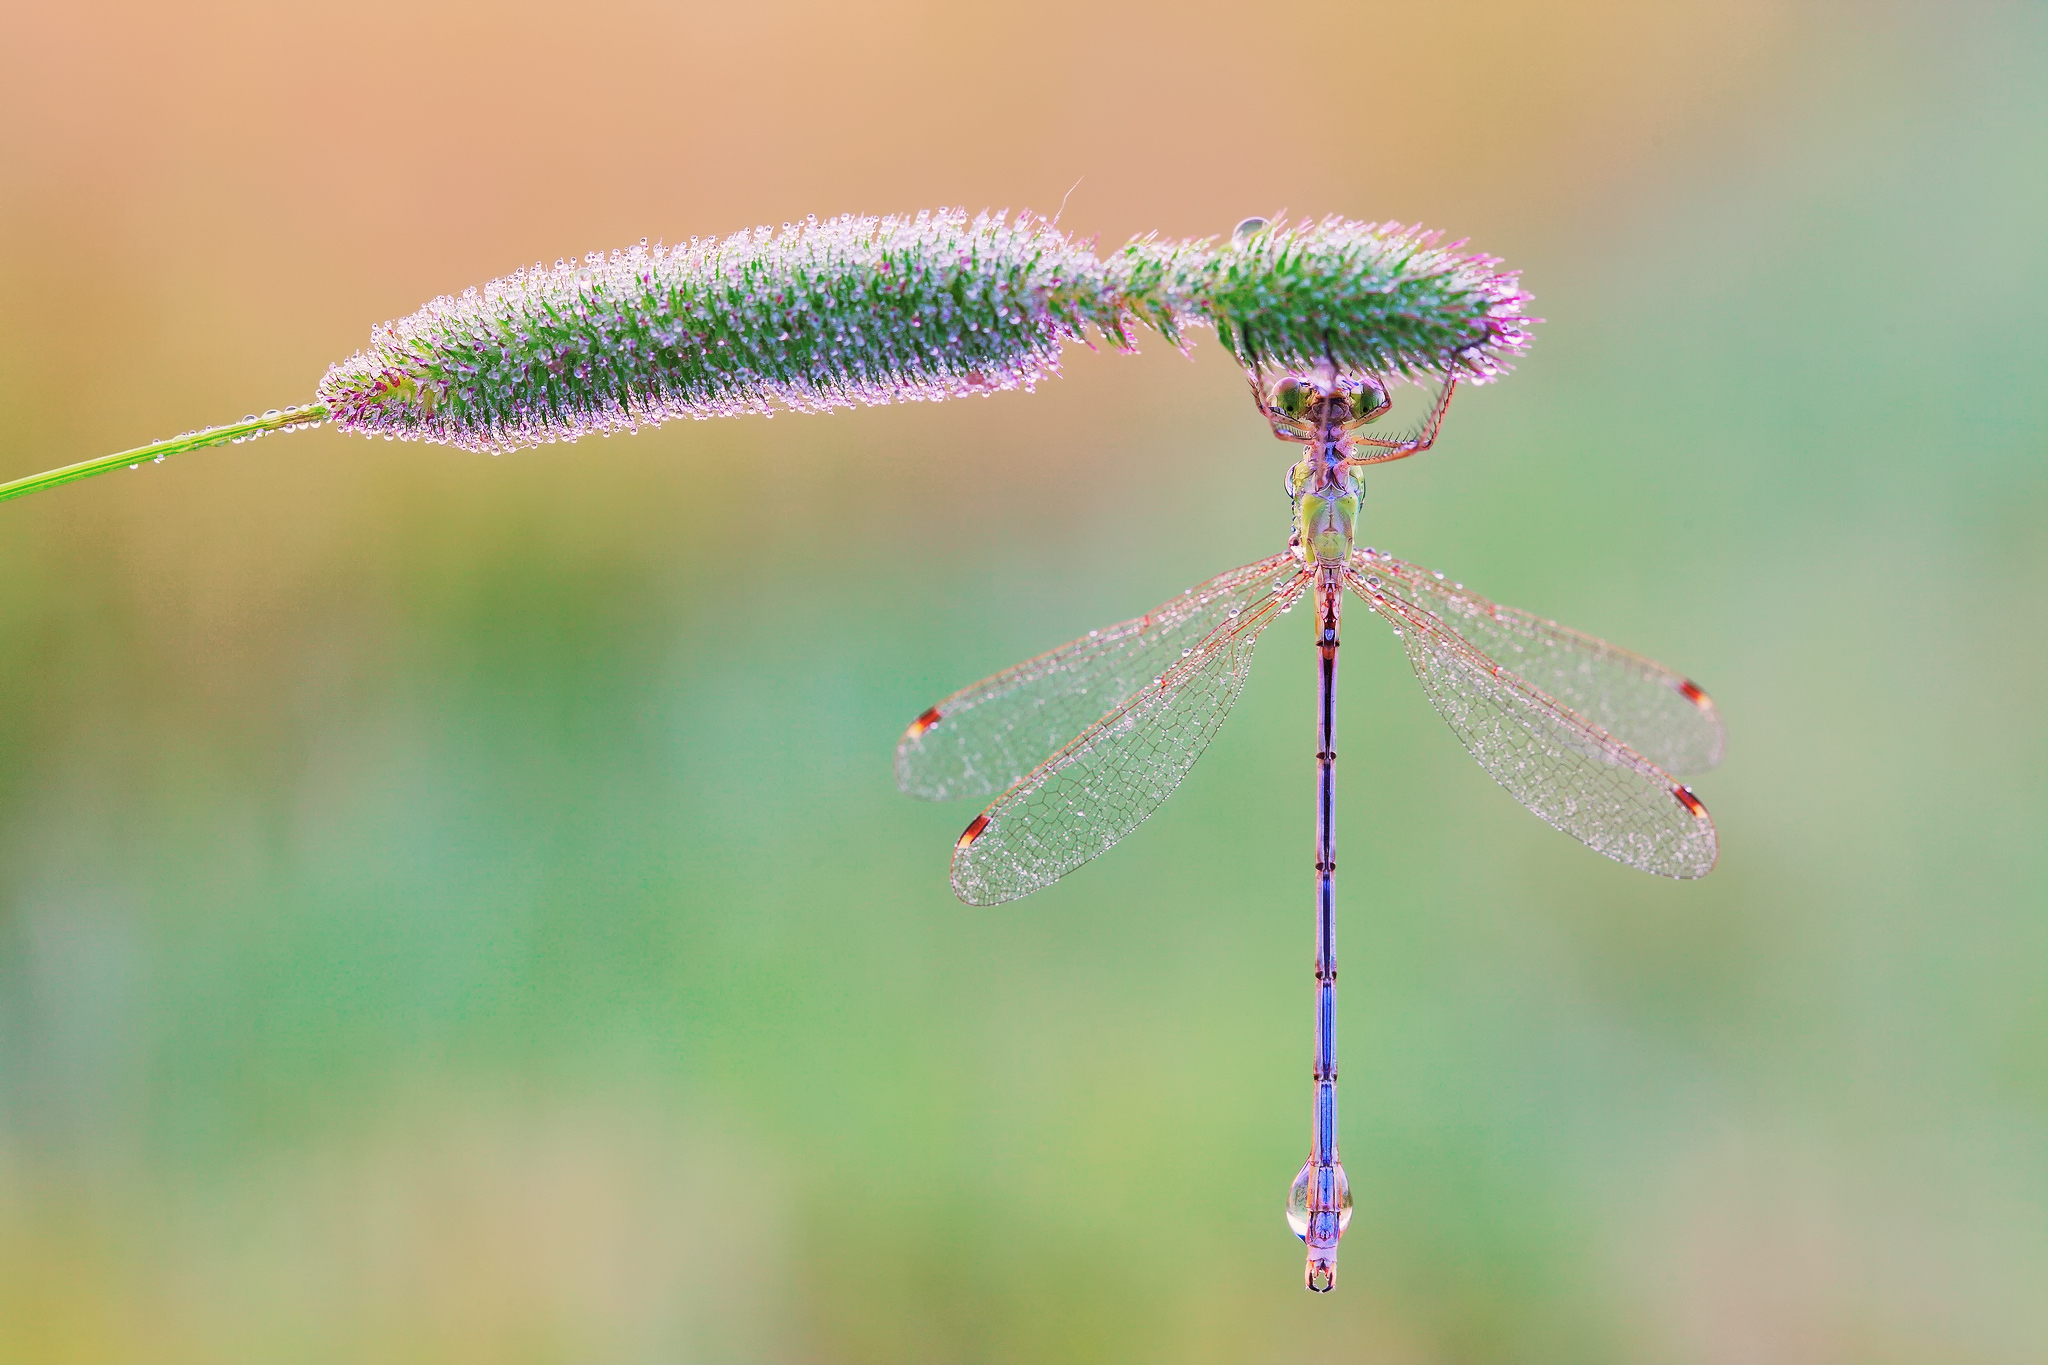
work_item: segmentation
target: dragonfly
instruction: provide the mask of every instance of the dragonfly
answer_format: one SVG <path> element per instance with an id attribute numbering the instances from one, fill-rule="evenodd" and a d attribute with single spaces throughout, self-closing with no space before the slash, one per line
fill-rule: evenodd
<path id="1" fill-rule="evenodd" d="M 1718 860 L 1716 829 L 1702 800 L 1675 776 L 1711 769 L 1721 758 L 1725 732 L 1713 702 L 1699 685 L 1658 663 L 1528 612 L 1495 604 L 1459 583 L 1356 541 L 1365 467 L 1425 452 L 1436 442 L 1458 380 L 1447 372 L 1424 422 L 1395 440 L 1366 431 L 1392 408 L 1388 378 L 1326 363 L 1269 377 L 1258 363 L 1247 367 L 1254 401 L 1275 436 L 1303 451 L 1285 477 L 1293 528 L 1284 551 L 1196 586 L 1144 615 L 1099 629 L 948 696 L 912 721 L 896 749 L 895 774 L 904 792 L 927 799 L 993 798 L 956 839 L 951 886 L 967 904 L 998 905 L 1043 889 L 1114 846 L 1159 807 L 1193 767 L 1241 693 L 1261 632 L 1299 603 L 1311 606 L 1316 673 L 1314 858 L 1315 1002 L 1310 1154 L 1289 1188 L 1285 1218 L 1306 1249 L 1305 1286 L 1320 1293 L 1335 1288 L 1338 1245 L 1353 1205 L 1338 1146 L 1336 1029 L 1335 842 L 1336 701 L 1342 608 L 1347 592 L 1394 631 L 1430 701 L 1481 767 L 1534 814 L 1614 861 L 1680 880 L 1705 876 Z"/>

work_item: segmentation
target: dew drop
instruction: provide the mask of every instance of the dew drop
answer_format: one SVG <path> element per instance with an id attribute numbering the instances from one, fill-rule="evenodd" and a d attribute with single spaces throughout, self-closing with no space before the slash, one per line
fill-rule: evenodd
<path id="1" fill-rule="evenodd" d="M 1291 1186 L 1288 1196 L 1286 1214 L 1288 1225 L 1297 1237 L 1305 1241 L 1309 1223 L 1309 1203 L 1315 1168 L 1312 1161 L 1304 1164 Z M 1353 1203 L 1346 1176 L 1340 1163 L 1334 1167 L 1338 1197 L 1339 1235 L 1349 1226 Z"/>

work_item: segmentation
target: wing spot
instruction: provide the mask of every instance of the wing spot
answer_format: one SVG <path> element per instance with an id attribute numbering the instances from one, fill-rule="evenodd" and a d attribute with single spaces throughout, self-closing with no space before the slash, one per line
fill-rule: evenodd
<path id="1" fill-rule="evenodd" d="M 1693 794 L 1689 788 L 1682 786 L 1672 788 L 1672 793 L 1679 803 L 1695 818 L 1706 818 L 1706 809 L 1703 802 Z"/>
<path id="2" fill-rule="evenodd" d="M 962 833 L 956 843 L 956 849 L 963 849 L 974 843 L 988 827 L 991 821 L 987 812 L 977 816 Z"/>
<path id="3" fill-rule="evenodd" d="M 1677 691 L 1702 711 L 1713 709 L 1713 703 L 1707 693 L 1696 684 L 1688 679 L 1680 678 Z"/>
<path id="4" fill-rule="evenodd" d="M 913 721 L 909 729 L 908 737 L 916 738 L 921 736 L 940 720 L 942 714 L 939 707 L 933 706 L 922 713 Z"/>

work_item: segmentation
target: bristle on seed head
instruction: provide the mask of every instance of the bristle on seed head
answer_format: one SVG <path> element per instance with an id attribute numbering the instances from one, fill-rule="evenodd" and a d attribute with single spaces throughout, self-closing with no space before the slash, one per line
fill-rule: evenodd
<path id="1" fill-rule="evenodd" d="M 1057 372 L 1062 342 L 1097 335 L 1128 351 L 1138 324 L 1184 346 L 1187 328 L 1210 325 L 1241 360 L 1276 365 L 1336 364 L 1393 376 L 1495 378 L 1528 343 L 1527 296 L 1493 258 L 1460 253 L 1423 229 L 1337 220 L 1265 227 L 1223 241 L 1136 239 L 1107 261 L 1037 216 L 937 211 L 906 217 L 843 217 L 667 247 L 640 247 L 519 272 L 374 329 L 370 347 L 329 370 L 316 395 L 340 428 L 495 452 L 689 418 L 938 399 L 1025 387 Z"/>

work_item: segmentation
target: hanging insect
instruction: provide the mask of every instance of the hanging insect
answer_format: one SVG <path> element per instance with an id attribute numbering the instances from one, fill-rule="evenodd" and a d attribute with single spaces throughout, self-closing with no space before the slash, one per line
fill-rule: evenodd
<path id="1" fill-rule="evenodd" d="M 1285 226 L 1250 219 L 1225 243 L 1136 238 L 1104 259 L 1042 218 L 943 210 L 903 218 L 850 216 L 537 265 L 374 328 L 369 347 L 328 369 L 311 401 L 0 484 L 0 501 L 195 450 L 331 423 L 344 431 L 497 453 L 690 418 L 938 399 L 1030 387 L 1055 373 L 1066 341 L 1132 350 L 1141 327 L 1183 346 L 1188 329 L 1207 325 L 1248 367 L 1256 402 L 1276 435 L 1305 449 L 1287 479 L 1294 533 L 1286 551 L 1208 582 L 1141 618 L 1104 629 L 950 697 L 914 721 L 897 752 L 899 782 L 920 797 L 998 796 L 957 841 L 952 884 L 972 904 L 997 904 L 1043 887 L 1115 844 L 1164 800 L 1199 756 L 1241 690 L 1258 633 L 1300 600 L 1314 603 L 1317 653 L 1317 1062 L 1312 1154 L 1289 1194 L 1288 1221 L 1309 1245 L 1309 1287 L 1328 1290 L 1350 1201 L 1336 1147 L 1334 995 L 1334 700 L 1342 589 L 1394 624 L 1428 693 L 1482 765 L 1535 812 L 1613 858 L 1671 876 L 1701 876 L 1715 861 L 1714 831 L 1701 802 L 1666 773 L 1707 768 L 1720 756 L 1720 724 L 1703 691 L 1653 663 L 1480 597 L 1355 542 L 1363 467 L 1430 448 L 1457 383 L 1499 377 L 1531 339 L 1517 276 L 1418 227 L 1328 219 Z M 1439 378 L 1440 397 L 1415 435 L 1392 441 L 1364 432 L 1389 409 L 1389 381 Z"/>
<path id="2" fill-rule="evenodd" d="M 1335 702 L 1344 590 L 1394 628 L 1427 695 L 1482 768 L 1539 817 L 1616 861 L 1670 878 L 1704 877 L 1717 860 L 1716 832 L 1702 800 L 1671 774 L 1704 771 L 1720 760 L 1724 731 L 1712 702 L 1698 685 L 1659 664 L 1525 612 L 1499 606 L 1435 573 L 1356 543 L 1365 467 L 1419 454 L 1435 443 L 1459 379 L 1455 362 L 1444 365 L 1438 397 L 1415 433 L 1392 440 L 1365 431 L 1391 409 L 1388 376 L 1325 361 L 1268 379 L 1254 331 L 1241 323 L 1235 339 L 1258 409 L 1275 436 L 1304 450 L 1285 478 L 1293 522 L 1286 550 L 1195 587 L 1143 616 L 1101 629 L 958 692 L 917 716 L 899 743 L 894 767 L 902 790 L 925 798 L 996 797 L 959 836 L 952 858 L 952 887 L 970 905 L 996 905 L 1040 890 L 1112 847 L 1154 811 L 1193 767 L 1241 692 L 1260 633 L 1299 602 L 1311 604 L 1316 665 L 1314 864 L 1316 1005 L 1310 1155 L 1288 1190 L 1286 1219 L 1307 1246 L 1307 1288 L 1334 1288 L 1338 1242 L 1350 1219 L 1351 1197 L 1338 1149 L 1335 1002 Z M 1249 219 L 1234 236 L 1245 247 L 1266 236 L 1266 223 Z"/>

